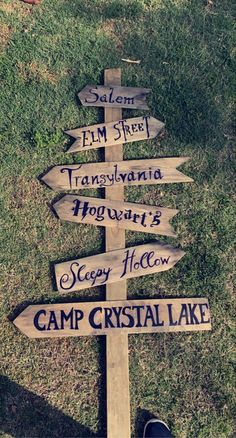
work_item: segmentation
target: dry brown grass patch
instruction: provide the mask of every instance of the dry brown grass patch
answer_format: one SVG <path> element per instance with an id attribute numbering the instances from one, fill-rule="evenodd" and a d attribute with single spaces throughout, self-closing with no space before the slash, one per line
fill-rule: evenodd
<path id="1" fill-rule="evenodd" d="M 100 31 L 113 40 L 115 45 L 117 49 L 121 49 L 123 48 L 123 44 L 117 31 L 116 24 L 116 20 L 114 19 L 108 19 L 104 21 L 101 26 Z"/>
<path id="2" fill-rule="evenodd" d="M 46 82 L 48 82 L 54 85 L 58 83 L 62 77 L 63 77 L 70 73 L 66 69 L 59 71 L 61 72 L 52 72 L 48 67 L 46 64 L 40 63 L 37 61 L 32 61 L 32 62 L 28 64 L 23 64 L 25 63 L 19 61 L 17 64 L 18 66 L 19 72 L 19 76 L 25 80 L 27 81 L 28 80 L 32 79 L 37 81 L 41 83 Z"/>
<path id="3" fill-rule="evenodd" d="M 4 23 L 1 25 L 0 42 L 0 52 L 3 52 L 8 45 L 9 42 L 12 34 L 12 32 L 11 27 Z"/>
<path id="4" fill-rule="evenodd" d="M 0 0 L 0 11 L 6 14 L 7 15 L 17 15 L 18 18 L 21 19 L 23 18 L 30 13 L 31 13 L 31 7 L 18 0 L 16 1 L 7 2 L 3 0 Z"/>

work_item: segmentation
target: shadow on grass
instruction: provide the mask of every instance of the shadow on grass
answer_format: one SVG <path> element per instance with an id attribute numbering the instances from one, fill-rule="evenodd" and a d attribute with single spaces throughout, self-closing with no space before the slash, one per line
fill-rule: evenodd
<path id="1" fill-rule="evenodd" d="M 12 381 L 5 376 L 0 376 L 0 396 L 1 400 L 0 413 L 0 433 L 10 434 L 14 437 L 64 437 L 97 438 L 105 435 L 96 435 L 86 427 L 71 418 L 52 406 L 41 397 L 26 389 Z"/>

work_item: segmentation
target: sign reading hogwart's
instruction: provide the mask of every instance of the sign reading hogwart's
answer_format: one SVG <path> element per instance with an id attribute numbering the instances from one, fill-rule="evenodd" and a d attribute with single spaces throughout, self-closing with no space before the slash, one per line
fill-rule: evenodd
<path id="1" fill-rule="evenodd" d="M 78 95 L 83 106 L 108 107 L 115 107 L 133 109 L 148 109 L 146 101 L 147 96 L 151 90 L 146 88 L 112 86 L 86 85 L 78 94 Z"/>
<path id="2" fill-rule="evenodd" d="M 33 305 L 29 306 L 14 320 L 14 324 L 25 334 L 31 338 L 56 337 L 81 336 L 92 335 L 103 335 L 120 332 L 136 333 L 173 332 L 203 330 L 211 330 L 211 325 L 208 301 L 206 298 L 181 298 L 177 299 L 169 299 L 116 301 L 102 302 L 71 303 L 40 305 Z"/>
<path id="3" fill-rule="evenodd" d="M 105 162 L 65 165 L 55 166 L 46 173 L 41 179 L 50 187 L 55 191 L 66 190 L 73 190 L 87 188 L 102 188 L 115 186 L 132 185 L 157 184 L 188 182 L 192 182 L 192 179 L 176 169 L 176 168 L 190 159 L 187 157 L 175 157 L 171 158 L 167 158 L 144 160 L 135 160 L 116 162 Z"/>
<path id="4" fill-rule="evenodd" d="M 175 237 L 175 234 L 169 222 L 178 212 L 178 210 L 157 207 L 153 207 L 140 204 L 112 201 L 96 198 L 85 197 L 76 195 L 66 195 L 57 202 L 53 206 L 59 218 L 63 220 L 79 223 L 91 224 L 101 226 L 107 226 L 122 229 L 127 229 L 149 233 L 172 236 Z"/>
<path id="5" fill-rule="evenodd" d="M 115 282 L 126 279 L 155 273 L 171 269 L 185 254 L 182 250 L 174 248 L 169 245 L 164 245 L 156 243 L 152 243 L 109 252 L 93 256 L 62 263 L 55 264 L 55 270 L 57 286 L 59 291 L 64 293 Z"/>
<path id="6" fill-rule="evenodd" d="M 118 120 L 113 122 L 94 125 L 65 131 L 65 133 L 75 138 L 76 140 L 67 152 L 69 153 L 97 148 L 113 146 L 115 145 L 148 139 L 151 139 L 157 136 L 159 132 L 163 129 L 164 123 L 150 116 L 144 116 L 125 120 Z"/>

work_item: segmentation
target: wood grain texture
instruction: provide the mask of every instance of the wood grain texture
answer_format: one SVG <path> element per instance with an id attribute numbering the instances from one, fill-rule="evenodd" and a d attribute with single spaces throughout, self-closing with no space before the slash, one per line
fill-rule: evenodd
<path id="1" fill-rule="evenodd" d="M 115 85 L 114 79 L 111 84 L 105 84 L 104 86 L 98 85 L 88 85 L 82 90 L 78 93 L 79 98 L 83 106 L 111 107 L 135 109 L 148 109 L 146 101 L 147 94 L 149 94 L 151 90 L 146 88 L 128 87 L 123 87 Z M 115 70 L 113 68 L 113 73 Z"/>
<path id="2" fill-rule="evenodd" d="M 205 298 L 179 298 L 177 299 L 170 298 L 166 299 L 115 301 L 92 302 L 82 303 L 66 303 L 42 305 L 29 305 L 14 321 L 15 326 L 30 338 L 44 338 L 76 336 L 109 335 L 115 343 L 120 334 L 128 333 L 132 334 L 139 333 L 171 332 L 209 330 L 211 329 L 211 325 L 208 300 Z M 119 345 L 119 358 L 121 361 L 122 349 Z M 110 358 L 115 365 L 114 359 Z M 122 378 L 122 374 L 118 377 Z"/>
<path id="3" fill-rule="evenodd" d="M 106 377 L 107 391 L 107 438 L 130 438 L 130 402 L 129 379 L 128 337 L 127 333 L 119 333 L 115 338 L 109 335 L 106 338 L 106 364 L 107 372 Z M 107 252 L 125 247 L 125 230 L 121 230 L 110 228 L 106 228 L 105 233 L 105 243 Z M 106 285 L 106 300 L 127 300 L 127 285 L 125 279 L 116 283 Z M 121 144 L 105 148 L 105 162 L 123 161 L 123 145 Z M 121 69 L 108 69 L 104 71 L 104 82 L 106 86 L 112 85 L 121 86 Z M 108 187 L 106 190 L 106 199 L 120 201 L 124 201 L 124 187 Z M 122 112 L 121 108 L 105 108 L 104 113 L 104 119 L 106 123 L 122 119 Z M 116 352 L 119 351 L 119 356 Z"/>
<path id="4" fill-rule="evenodd" d="M 162 208 L 155 206 L 117 201 L 106 200 L 98 198 L 85 197 L 77 195 L 65 195 L 53 205 L 54 209 L 61 220 L 79 223 L 91 224 L 97 226 L 102 226 L 120 229 L 128 229 L 134 231 L 138 231 L 155 234 L 176 237 L 173 228 L 169 222 L 178 212 L 176 209 Z"/>
<path id="5" fill-rule="evenodd" d="M 175 169 L 189 160 L 188 157 L 172 157 L 168 158 L 141 160 L 120 161 L 93 163 L 86 164 L 82 163 L 77 164 L 54 166 L 40 179 L 46 184 L 55 191 L 68 190 L 74 190 L 86 188 L 101 188 L 128 185 L 138 185 L 176 183 L 193 182 L 193 179 Z"/>
<path id="6" fill-rule="evenodd" d="M 68 150 L 67 153 L 72 153 L 96 148 L 109 147 L 118 144 L 122 144 L 149 139 L 155 138 L 164 127 L 164 123 L 150 116 L 143 116 L 134 118 L 121 120 L 121 118 L 111 122 L 85 127 L 65 131 L 65 133 L 77 139 Z"/>
<path id="7" fill-rule="evenodd" d="M 97 255 L 56 264 L 55 269 L 56 279 L 58 290 L 65 293 L 96 286 L 118 282 L 119 286 L 120 294 L 123 294 L 123 286 L 124 280 L 145 275 L 157 273 L 171 269 L 185 254 L 182 250 L 173 247 L 169 245 L 160 244 L 156 242 L 112 251 Z M 112 228 L 114 235 L 117 230 Z"/>

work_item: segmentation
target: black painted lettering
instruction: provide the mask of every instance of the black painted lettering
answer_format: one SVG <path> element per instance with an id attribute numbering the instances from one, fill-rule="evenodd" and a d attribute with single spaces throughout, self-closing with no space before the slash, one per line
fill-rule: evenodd
<path id="1" fill-rule="evenodd" d="M 134 306 L 133 305 L 132 310 L 136 310 L 136 311 L 137 323 L 136 321 L 135 327 L 142 327 L 141 318 L 141 310 L 144 309 L 144 306 L 140 305 L 136 305 L 138 306 Z"/>
<path id="2" fill-rule="evenodd" d="M 89 315 L 89 322 L 90 326 L 94 329 L 102 329 L 102 324 L 101 322 L 97 324 L 95 322 L 96 314 L 99 313 L 100 313 L 99 317 L 99 321 L 102 313 L 102 308 L 100 307 L 94 307 L 96 308 L 92 309 Z"/>
<path id="3" fill-rule="evenodd" d="M 79 310 L 80 309 L 76 309 L 74 310 L 75 322 L 75 330 L 78 330 L 79 329 L 78 322 L 82 320 L 84 315 L 83 311 Z"/>
<path id="4" fill-rule="evenodd" d="M 126 306 L 122 308 L 122 315 L 123 315 L 127 317 L 129 322 L 127 323 L 129 324 L 125 324 L 123 321 L 121 324 L 122 329 L 123 327 L 126 328 L 130 328 L 134 327 L 134 323 L 135 323 L 133 316 L 129 313 L 126 312 L 132 309 L 131 306 Z"/>
<path id="5" fill-rule="evenodd" d="M 59 330 L 59 327 L 57 323 L 56 316 L 55 312 L 54 311 L 50 311 L 49 323 L 48 324 L 47 330 L 50 331 L 51 329 L 51 325 L 53 325 L 53 330 Z"/>
<path id="6" fill-rule="evenodd" d="M 76 275 L 73 269 L 75 265 L 76 266 L 79 267 L 79 263 L 75 262 L 70 265 L 70 271 L 72 275 L 72 278 L 70 278 L 69 274 L 66 273 L 61 276 L 59 284 L 60 284 L 60 288 L 64 290 L 68 290 L 72 288 L 76 282 Z M 84 264 L 83 266 L 85 266 Z"/>
<path id="7" fill-rule="evenodd" d="M 83 134 L 82 141 L 82 145 L 83 147 L 90 146 L 93 144 L 91 142 L 87 144 L 86 145 L 86 140 L 88 140 L 88 136 L 87 138 L 86 134 L 91 132 L 89 131 L 91 130 L 86 130 L 88 131 L 82 131 L 82 136 Z"/>
<path id="8" fill-rule="evenodd" d="M 70 329 L 73 329 L 73 306 L 67 315 L 64 310 L 61 310 L 61 323 L 60 325 L 61 329 L 64 329 L 64 323 L 68 321 L 70 321 Z"/>
<path id="9" fill-rule="evenodd" d="M 160 221 L 159 217 L 160 218 L 162 214 L 160 211 L 156 211 L 156 214 L 154 216 L 151 224 L 150 227 L 157 226 L 159 225 L 161 221 Z"/>
<path id="10" fill-rule="evenodd" d="M 134 248 L 132 252 L 130 255 L 130 250 L 125 251 L 125 253 L 126 255 L 124 260 L 122 261 L 123 265 L 123 271 L 120 277 L 121 279 L 125 274 L 126 276 L 127 271 L 130 272 L 132 272 L 132 268 L 133 262 L 135 255 L 135 250 Z"/>
<path id="11" fill-rule="evenodd" d="M 173 320 L 172 307 L 174 305 L 170 304 L 167 304 L 168 311 L 169 321 L 169 325 L 172 326 L 176 326 L 178 324 L 177 320 L 175 321 Z"/>
<path id="12" fill-rule="evenodd" d="M 188 313 L 188 309 L 186 304 L 182 304 L 181 306 L 181 310 L 179 318 L 178 325 L 189 325 Z M 182 322 L 182 320 L 185 320 L 185 322 Z"/>
<path id="13" fill-rule="evenodd" d="M 124 101 L 123 104 L 126 105 L 133 105 L 134 103 L 134 97 L 130 98 L 132 97 L 124 97 Z"/>
<path id="14" fill-rule="evenodd" d="M 107 141 L 107 137 L 106 126 L 105 126 L 101 128 L 98 128 L 98 139 L 100 143 L 102 138 L 103 139 L 104 139 L 105 144 Z"/>
<path id="15" fill-rule="evenodd" d="M 156 323 L 154 318 L 152 309 L 150 305 L 147 305 L 146 308 L 146 313 L 144 322 L 143 326 L 146 327 L 147 327 L 148 323 L 148 320 L 151 320 L 152 325 L 151 325 L 152 327 L 156 326 Z"/>
<path id="16" fill-rule="evenodd" d="M 164 324 L 164 323 L 163 319 L 160 323 L 159 310 L 159 305 L 154 305 L 155 310 L 156 314 L 156 326 L 163 326 Z"/>
<path id="17" fill-rule="evenodd" d="M 209 307 L 207 303 L 202 303 L 204 304 L 199 304 L 199 308 L 201 317 L 201 319 L 200 323 L 204 324 L 205 323 L 210 323 L 210 318 L 209 318 L 206 320 L 204 320 L 205 314 L 205 310 L 203 310 L 203 307 L 206 307 L 206 309 L 209 309 Z"/>
<path id="18" fill-rule="evenodd" d="M 190 320 L 190 324 L 199 324 L 199 322 L 196 315 L 194 314 L 196 313 L 194 313 L 197 307 L 197 304 L 189 304 L 191 303 L 188 304 Z"/>
<path id="19" fill-rule="evenodd" d="M 120 317 L 122 309 L 122 307 L 112 307 L 112 309 L 116 318 L 116 327 L 119 328 L 120 328 L 121 324 L 120 326 Z"/>
<path id="20" fill-rule="evenodd" d="M 39 319 L 41 315 L 46 315 L 46 311 L 44 310 L 39 310 L 34 317 L 33 323 L 36 329 L 40 331 L 44 331 L 46 330 L 46 326 L 45 324 L 41 325 L 39 323 Z"/>
<path id="21" fill-rule="evenodd" d="M 111 319 L 112 315 L 113 311 L 112 313 L 112 308 L 106 308 L 105 306 L 104 311 L 105 327 L 106 328 L 110 328 L 108 327 L 114 328 L 115 328 L 115 327 Z"/>

